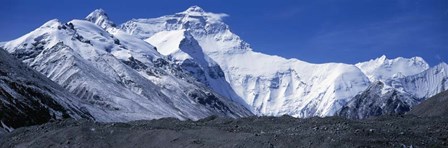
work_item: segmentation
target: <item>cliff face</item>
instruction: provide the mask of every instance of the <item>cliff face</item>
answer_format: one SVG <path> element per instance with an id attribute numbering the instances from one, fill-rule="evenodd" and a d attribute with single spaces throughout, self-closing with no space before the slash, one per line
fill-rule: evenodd
<path id="1" fill-rule="evenodd" d="M 408 94 L 403 93 L 394 89 L 386 89 L 384 83 L 378 81 L 374 83 L 367 89 L 363 92 L 357 95 L 346 105 L 339 111 L 338 115 L 352 119 L 362 119 L 367 118 L 372 116 L 389 115 L 403 114 L 409 111 L 413 105 L 418 104 L 419 100 L 414 98 Z"/>

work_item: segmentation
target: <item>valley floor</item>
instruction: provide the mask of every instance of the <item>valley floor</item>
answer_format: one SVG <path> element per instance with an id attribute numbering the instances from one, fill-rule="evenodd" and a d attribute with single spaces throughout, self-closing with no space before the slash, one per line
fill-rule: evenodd
<path id="1" fill-rule="evenodd" d="M 283 117 L 252 117 L 240 119 L 228 119 L 212 117 L 197 121 L 180 121 L 176 119 L 164 119 L 148 121 L 138 121 L 126 123 L 97 123 L 85 120 L 76 121 L 72 120 L 59 121 L 42 125 L 20 128 L 0 137 L 0 147 L 118 147 L 258 147 L 359 147 L 407 147 L 411 146 L 426 147 L 448 147 L 448 118 L 444 117 L 423 118 L 408 116 L 381 117 L 362 120 L 349 120 L 336 117 L 300 119 L 285 116 Z"/>

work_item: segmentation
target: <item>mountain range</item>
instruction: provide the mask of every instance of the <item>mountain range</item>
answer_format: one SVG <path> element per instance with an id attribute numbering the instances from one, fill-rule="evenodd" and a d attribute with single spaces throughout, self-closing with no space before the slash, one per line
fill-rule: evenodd
<path id="1" fill-rule="evenodd" d="M 192 6 L 185 11 L 157 18 L 133 19 L 117 26 L 102 9 L 95 10 L 84 19 L 61 22 L 55 19 L 47 22 L 33 31 L 17 39 L 0 44 L 1 50 L 0 89 L 1 121 L 3 128 L 11 129 L 27 125 L 42 123 L 52 119 L 69 118 L 84 118 L 104 122 L 123 122 L 136 120 L 172 117 L 184 120 L 196 120 L 213 115 L 236 118 L 250 116 L 277 116 L 288 115 L 301 118 L 320 116 L 342 116 L 355 119 L 361 119 L 373 116 L 392 114 L 403 114 L 424 100 L 448 89 L 448 65 L 444 63 L 431 67 L 420 57 L 389 59 L 385 56 L 358 64 L 328 63 L 317 64 L 295 59 L 288 59 L 254 51 L 251 46 L 234 33 L 223 20 L 226 14 L 207 12 L 197 6 Z M 16 115 L 22 120 L 29 120 L 28 124 L 14 121 Z M 42 115 L 46 118 L 36 118 Z"/>

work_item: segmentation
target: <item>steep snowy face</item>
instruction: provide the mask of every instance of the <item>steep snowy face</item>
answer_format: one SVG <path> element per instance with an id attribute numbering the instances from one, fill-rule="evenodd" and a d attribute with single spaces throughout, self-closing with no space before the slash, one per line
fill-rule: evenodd
<path id="1" fill-rule="evenodd" d="M 86 105 L 87 103 L 73 95 L 57 84 L 53 82 L 43 75 L 37 72 L 7 53 L 7 52 L 0 48 L 0 128 L 11 130 L 19 127 L 45 123 L 53 119 L 73 118 L 75 119 L 84 118 L 91 119 L 89 111 L 93 111 Z"/>
<path id="2" fill-rule="evenodd" d="M 426 99 L 448 89 L 448 65 L 444 62 L 433 67 L 418 74 L 409 76 L 399 79 L 392 79 L 386 82 L 386 84 L 400 91 L 409 93 L 413 95 L 413 97 L 421 99 Z"/>
<path id="3" fill-rule="evenodd" d="M 172 61 L 181 66 L 185 70 L 189 72 L 196 80 L 204 84 L 210 88 L 218 93 L 239 103 L 246 106 L 246 108 L 251 109 L 235 92 L 228 82 L 225 79 L 224 73 L 218 64 L 205 54 L 204 54 L 202 49 L 198 42 L 193 37 L 190 33 L 184 30 L 176 30 L 172 31 L 164 31 L 160 32 L 149 38 L 146 41 L 157 47 L 157 51 L 166 56 Z"/>
<path id="4" fill-rule="evenodd" d="M 103 28 L 116 27 L 116 25 L 111 21 L 106 13 L 103 9 L 97 9 L 89 14 L 86 18 L 86 20 L 87 20 L 94 23 Z"/>
<path id="5" fill-rule="evenodd" d="M 212 115 L 236 117 L 250 115 L 249 111 L 195 83 L 190 82 L 190 78 L 155 51 L 154 47 L 143 41 L 112 28 L 107 31 L 95 24 L 84 20 L 74 20 L 64 24 L 52 19 L 41 27 L 30 33 L 15 40 L 9 42 L 4 45 L 8 51 L 32 67 L 64 87 L 72 93 L 86 100 L 96 109 L 104 111 L 108 114 L 93 114 L 95 119 L 101 121 L 126 121 L 144 119 L 150 119 L 166 117 L 175 117 L 181 119 L 197 119 Z"/>
<path id="6" fill-rule="evenodd" d="M 130 34 L 138 37 L 144 39 L 150 38 L 148 42 L 157 41 L 161 34 L 175 33 L 171 31 L 179 31 L 183 30 L 191 35 L 199 44 L 204 54 L 208 56 L 222 68 L 226 79 L 238 96 L 242 98 L 258 115 L 272 115 L 276 116 L 286 114 L 298 117 L 323 116 L 333 115 L 337 110 L 359 92 L 363 91 L 368 86 L 370 82 L 366 76 L 354 65 L 340 64 L 333 63 L 327 64 L 313 64 L 294 59 L 286 59 L 276 56 L 272 56 L 260 53 L 253 52 L 247 43 L 241 40 L 238 36 L 231 32 L 229 28 L 221 19 L 228 15 L 206 12 L 197 6 L 193 6 L 185 11 L 172 15 L 151 19 L 135 19 L 127 22 L 121 25 L 121 29 Z M 176 44 L 167 43 L 163 52 L 171 53 L 175 55 L 178 48 Z M 177 38 L 173 37 L 165 40 L 180 40 Z"/>
<path id="7" fill-rule="evenodd" d="M 166 56 L 171 60 L 182 67 L 190 72 L 196 79 L 205 84 L 208 83 L 207 79 L 211 79 L 224 78 L 223 73 L 215 62 L 203 53 L 201 48 L 198 43 L 189 33 L 182 30 L 176 31 L 166 31 L 158 33 L 145 41 L 157 47 L 157 51 Z"/>
<path id="8" fill-rule="evenodd" d="M 400 78 L 420 73 L 428 69 L 429 65 L 420 57 L 415 57 L 408 59 L 400 57 L 393 59 L 387 59 L 385 55 L 384 55 L 379 58 L 365 62 L 357 63 L 356 66 L 362 70 L 369 78 L 372 82 L 377 81 L 382 81 L 393 78 Z"/>

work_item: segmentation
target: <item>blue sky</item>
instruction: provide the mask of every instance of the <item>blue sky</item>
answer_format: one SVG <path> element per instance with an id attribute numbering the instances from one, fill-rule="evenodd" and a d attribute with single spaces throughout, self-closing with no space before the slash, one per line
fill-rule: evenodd
<path id="1" fill-rule="evenodd" d="M 295 58 L 314 63 L 334 62 L 355 63 L 378 57 L 384 54 L 391 58 L 400 56 L 405 57 L 422 56 L 431 66 L 443 61 L 448 62 L 448 0 L 323 0 L 319 1 L 303 0 L 259 0 L 255 1 L 229 0 L 130 0 L 123 1 L 93 0 L 1 0 L 0 5 L 0 41 L 11 40 L 29 32 L 51 19 L 56 18 L 65 21 L 84 18 L 87 14 L 97 8 L 102 8 L 106 10 L 113 21 L 120 24 L 133 18 L 151 18 L 182 11 L 193 5 L 197 5 L 210 12 L 226 13 L 230 16 L 225 19 L 226 23 L 230 25 L 232 31 L 239 35 L 253 47 L 255 51 L 291 58 Z"/>

